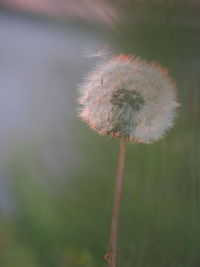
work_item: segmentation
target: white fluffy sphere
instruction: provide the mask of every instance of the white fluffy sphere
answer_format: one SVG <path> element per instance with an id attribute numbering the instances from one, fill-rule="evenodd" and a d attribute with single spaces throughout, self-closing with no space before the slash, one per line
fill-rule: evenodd
<path id="1" fill-rule="evenodd" d="M 80 87 L 80 97 L 79 102 L 82 106 L 81 110 L 79 115 L 83 121 L 87 122 L 89 126 L 100 134 L 120 137 L 121 136 L 127 136 L 130 141 L 140 143 L 152 143 L 162 138 L 166 130 L 172 126 L 178 104 L 176 100 L 176 94 L 175 85 L 168 75 L 167 69 L 162 67 L 155 63 L 148 64 L 144 61 L 137 58 L 122 54 L 98 65 L 88 76 L 85 81 Z"/>

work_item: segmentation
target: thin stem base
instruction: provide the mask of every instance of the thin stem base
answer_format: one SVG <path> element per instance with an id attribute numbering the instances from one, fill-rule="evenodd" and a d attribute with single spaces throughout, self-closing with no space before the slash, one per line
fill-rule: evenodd
<path id="1" fill-rule="evenodd" d="M 125 160 L 125 154 L 126 150 L 127 138 L 126 136 L 122 136 L 120 139 L 120 145 L 118 161 L 118 166 L 117 171 L 115 188 L 114 199 L 113 208 L 112 219 L 110 237 L 109 247 L 109 251 L 104 255 L 104 259 L 108 262 L 109 267 L 117 267 L 117 249 L 118 237 L 120 218 L 121 200 L 122 194 L 122 190 L 124 178 Z"/>

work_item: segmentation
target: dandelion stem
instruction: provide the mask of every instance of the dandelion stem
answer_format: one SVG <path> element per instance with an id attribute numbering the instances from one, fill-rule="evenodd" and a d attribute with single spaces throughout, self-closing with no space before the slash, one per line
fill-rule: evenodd
<path id="1" fill-rule="evenodd" d="M 109 267 L 116 267 L 117 265 L 117 250 L 118 234 L 119 230 L 120 214 L 121 201 L 122 189 L 124 178 L 125 158 L 126 145 L 127 141 L 127 137 L 123 135 L 120 139 L 120 145 L 118 161 L 118 167 L 117 171 L 115 188 L 114 199 L 113 208 L 112 219 L 110 236 L 109 251 L 104 256 L 105 259 L 108 263 Z"/>

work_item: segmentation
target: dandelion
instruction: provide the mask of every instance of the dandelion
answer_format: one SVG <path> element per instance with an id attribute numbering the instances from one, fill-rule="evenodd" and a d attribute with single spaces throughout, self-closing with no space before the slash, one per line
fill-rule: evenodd
<path id="1" fill-rule="evenodd" d="M 120 137 L 120 146 L 118 164 L 112 220 L 110 240 L 110 248 L 105 257 L 110 267 L 116 267 L 117 249 L 117 242 L 122 186 L 124 178 L 125 150 L 127 141 L 137 143 L 152 143 L 157 141 L 163 137 L 166 131 L 173 126 L 176 110 L 179 105 L 176 99 L 175 83 L 170 79 L 167 69 L 162 67 L 156 63 L 148 63 L 135 57 L 121 54 L 99 64 L 88 76 L 85 81 L 80 87 L 80 97 L 79 102 L 82 107 L 80 111 L 80 118 L 88 124 L 90 128 L 102 135 L 106 135 L 114 137 Z"/>
<path id="2" fill-rule="evenodd" d="M 93 72 L 87 77 L 86 81 L 80 88 L 81 96 L 79 101 L 82 106 L 80 117 L 87 122 L 90 127 L 102 135 L 119 136 L 127 136 L 130 141 L 140 143 L 151 143 L 156 141 L 163 137 L 166 130 L 172 126 L 178 104 L 176 98 L 175 85 L 169 77 L 167 69 L 162 67 L 155 63 L 147 63 L 137 58 L 123 55 L 115 57 L 107 62 L 99 64 Z"/>

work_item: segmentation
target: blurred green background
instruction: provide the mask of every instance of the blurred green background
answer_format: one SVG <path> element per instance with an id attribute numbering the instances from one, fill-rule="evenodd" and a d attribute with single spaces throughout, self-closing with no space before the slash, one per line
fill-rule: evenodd
<path id="1" fill-rule="evenodd" d="M 149 61 L 154 60 L 168 67 L 177 85 L 180 106 L 174 128 L 168 132 L 164 139 L 153 145 L 129 144 L 127 153 L 126 176 L 123 197 L 119 247 L 119 267 L 200 267 L 200 120 L 200 4 L 196 1 L 155 1 L 79 1 L 75 2 L 69 1 L 14 1 L 1 2 L 0 19 L 0 81 L 0 124 L 1 128 L 0 149 L 0 267 L 106 267 L 103 256 L 107 249 L 111 218 L 114 184 L 119 140 L 98 136 L 77 118 L 77 109 L 78 85 L 89 70 L 93 68 L 99 59 L 95 57 L 84 57 L 85 52 L 102 50 L 102 47 L 108 47 L 115 53 L 123 52 L 137 55 Z"/>

